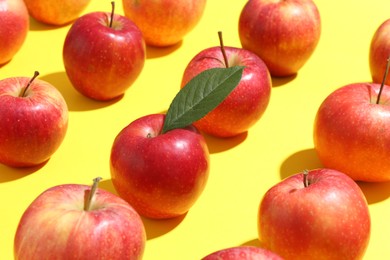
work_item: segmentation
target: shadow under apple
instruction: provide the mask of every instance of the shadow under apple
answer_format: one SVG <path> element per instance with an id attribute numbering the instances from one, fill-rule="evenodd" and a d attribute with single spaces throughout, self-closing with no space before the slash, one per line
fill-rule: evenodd
<path id="1" fill-rule="evenodd" d="M 362 182 L 358 181 L 357 183 L 363 192 L 366 198 L 368 204 L 374 204 L 385 200 L 389 198 L 390 196 L 390 182 L 382 182 L 378 183 L 370 182 Z"/>
<path id="2" fill-rule="evenodd" d="M 290 176 L 303 171 L 307 169 L 308 170 L 320 168 L 324 167 L 323 166 L 318 157 L 314 148 L 310 148 L 312 149 L 307 149 L 299 151 L 293 154 L 286 159 L 285 159 L 280 168 L 280 179 L 284 179 Z"/>
<path id="3" fill-rule="evenodd" d="M 40 31 L 51 30 L 56 29 L 61 27 L 62 26 L 57 26 L 46 24 L 37 20 L 30 16 L 29 23 L 29 30 L 32 31 Z"/>
<path id="4" fill-rule="evenodd" d="M 157 47 L 146 45 L 146 58 L 149 59 L 158 58 L 169 55 L 178 49 L 182 46 L 182 41 L 181 41 L 178 43 L 170 46 L 162 47 Z"/>
<path id="5" fill-rule="evenodd" d="M 205 139 L 209 149 L 210 154 L 219 153 L 230 149 L 237 146 L 243 142 L 244 142 L 248 135 L 248 131 L 233 137 L 223 138 L 215 137 L 211 135 L 205 134 L 207 133 L 202 133 Z"/>
<path id="6" fill-rule="evenodd" d="M 283 77 L 275 77 L 273 76 L 271 77 L 272 81 L 272 85 L 273 87 L 277 87 L 285 85 L 296 78 L 297 76 L 297 74 L 294 74 L 294 75 Z"/>
<path id="7" fill-rule="evenodd" d="M 69 111 L 85 111 L 98 109 L 106 107 L 111 105 L 119 101 L 123 96 L 123 95 L 119 97 L 109 101 L 99 101 L 86 97 L 81 94 L 74 88 L 69 80 L 65 71 L 62 71 L 40 76 L 39 79 L 43 80 L 48 82 L 58 89 L 61 93 L 66 101 Z"/>
<path id="8" fill-rule="evenodd" d="M 248 246 L 263 247 L 262 243 L 261 242 L 258 238 L 256 238 L 251 240 L 250 240 L 241 244 L 241 246 Z"/>
<path id="9" fill-rule="evenodd" d="M 15 180 L 20 179 L 37 171 L 43 167 L 45 164 L 46 166 L 47 161 L 45 162 L 40 164 L 40 165 L 29 167 L 16 168 L 7 166 L 3 164 L 0 164 L 0 183 L 10 182 Z"/>
<path id="10" fill-rule="evenodd" d="M 141 216 L 145 228 L 147 239 L 148 240 L 161 236 L 171 231 L 183 221 L 186 215 L 187 214 L 185 214 L 175 218 L 156 220 L 158 219 L 152 219 Z M 99 187 L 116 195 L 118 195 L 113 184 L 111 179 L 104 179 L 99 183 Z"/>

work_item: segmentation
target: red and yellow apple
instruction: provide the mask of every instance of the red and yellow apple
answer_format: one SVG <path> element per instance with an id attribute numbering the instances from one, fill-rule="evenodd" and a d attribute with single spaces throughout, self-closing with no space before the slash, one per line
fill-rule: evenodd
<path id="1" fill-rule="evenodd" d="M 363 259 L 370 237 L 371 223 L 369 209 L 364 195 L 357 184 L 349 177 L 343 173 L 330 169 L 317 169 L 296 174 L 285 179 L 270 188 L 264 195 L 259 206 L 258 219 L 258 228 L 259 238 L 263 246 L 286 259 Z"/>
<path id="2" fill-rule="evenodd" d="M 311 0 L 249 0 L 245 5 L 239 17 L 239 35 L 242 47 L 256 53 L 266 64 L 272 76 L 289 76 L 297 73 L 310 57 L 314 51 L 319 41 L 321 32 L 321 21 L 319 12 L 315 3 Z"/>
<path id="3" fill-rule="evenodd" d="M 273 252 L 269 250 L 263 248 L 252 246 L 237 246 L 219 250 L 212 253 L 202 258 L 202 260 L 282 260 L 282 258 Z"/>
<path id="4" fill-rule="evenodd" d="M 90 0 L 24 0 L 25 3 L 28 9 L 29 14 L 38 21 L 48 24 L 52 25 L 61 26 L 76 20 L 88 5 L 90 2 Z"/>
<path id="5" fill-rule="evenodd" d="M 12 59 L 15 54 L 19 51 L 25 41 L 29 28 L 29 15 L 23 0 L 0 0 L 0 65 L 4 64 Z"/>
<path id="6" fill-rule="evenodd" d="M 146 44 L 161 47 L 173 45 L 180 42 L 186 34 L 188 34 L 199 22 L 203 14 L 206 4 L 206 0 L 183 0 L 179 1 L 175 0 L 122 0 L 125 15 L 134 22 L 139 27 L 143 34 Z"/>
<path id="7" fill-rule="evenodd" d="M 41 164 L 48 160 L 60 146 L 67 132 L 68 120 L 68 110 L 66 102 L 60 92 L 52 85 L 45 81 L 37 79 L 25 77 L 14 77 L 4 79 L 0 81 L 0 163 L 10 166 L 17 167 L 27 167 Z"/>

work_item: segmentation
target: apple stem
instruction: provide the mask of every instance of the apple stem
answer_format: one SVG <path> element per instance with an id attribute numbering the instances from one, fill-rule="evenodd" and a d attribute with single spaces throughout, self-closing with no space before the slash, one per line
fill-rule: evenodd
<path id="1" fill-rule="evenodd" d="M 89 211 L 91 207 L 92 201 L 96 192 L 99 183 L 102 178 L 100 177 L 98 177 L 93 179 L 93 183 L 92 185 L 85 204 L 84 209 L 85 211 Z"/>
<path id="2" fill-rule="evenodd" d="M 385 82 L 387 78 L 390 62 L 390 55 L 387 60 L 387 63 L 386 68 L 382 82 L 380 88 L 376 102 L 376 104 L 379 104 L 381 95 L 382 93 L 383 87 L 384 89 Z"/>
<path id="3" fill-rule="evenodd" d="M 224 60 L 226 68 L 229 68 L 229 65 L 227 57 L 225 50 L 223 40 L 222 33 L 220 30 L 218 33 L 220 43 L 221 51 L 223 55 Z"/>
<path id="4" fill-rule="evenodd" d="M 112 28 L 113 21 L 114 17 L 115 5 L 115 1 L 113 1 L 111 2 L 112 8 L 110 20 L 109 27 Z"/>
<path id="5" fill-rule="evenodd" d="M 304 186 L 305 188 L 309 186 L 310 185 L 309 183 L 308 176 L 309 172 L 308 170 L 304 170 L 303 173 L 303 178 Z"/>
<path id="6" fill-rule="evenodd" d="M 35 71 L 34 74 L 35 75 L 31 78 L 26 87 L 25 86 L 21 92 L 20 91 L 19 97 L 24 97 L 26 93 L 27 90 L 35 79 L 39 76 L 39 72 L 37 71 Z"/>

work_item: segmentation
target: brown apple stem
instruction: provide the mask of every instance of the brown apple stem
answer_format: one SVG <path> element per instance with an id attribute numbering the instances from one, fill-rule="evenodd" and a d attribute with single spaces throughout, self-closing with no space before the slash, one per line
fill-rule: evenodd
<path id="1" fill-rule="evenodd" d="M 379 104 L 381 95 L 387 78 L 390 62 L 390 55 L 387 60 L 387 63 L 386 68 L 382 82 L 380 88 L 379 92 L 377 97 L 376 104 Z"/>
<path id="2" fill-rule="evenodd" d="M 114 17 L 115 5 L 115 1 L 113 1 L 111 2 L 112 8 L 110 20 L 109 27 L 112 28 L 113 21 Z"/>
<path id="3" fill-rule="evenodd" d="M 30 80 L 26 86 L 26 87 L 23 88 L 19 95 L 19 97 L 24 97 L 26 93 L 27 90 L 35 79 L 39 76 L 39 72 L 37 70 L 36 72 L 35 70 L 34 75 Z"/>
<path id="4" fill-rule="evenodd" d="M 99 183 L 102 178 L 100 177 L 98 177 L 93 179 L 93 183 L 91 187 L 90 191 L 88 195 L 88 197 L 85 203 L 84 208 L 85 211 L 89 211 L 91 207 L 92 201 L 96 192 Z"/>
<path id="5" fill-rule="evenodd" d="M 309 172 L 308 170 L 304 170 L 303 173 L 303 178 L 304 186 L 305 188 L 309 186 L 309 182 L 308 177 Z"/>
<path id="6" fill-rule="evenodd" d="M 222 33 L 220 30 L 218 33 L 220 43 L 221 51 L 223 55 L 224 60 L 226 68 L 229 68 L 229 65 L 227 57 L 225 50 L 223 40 Z"/>

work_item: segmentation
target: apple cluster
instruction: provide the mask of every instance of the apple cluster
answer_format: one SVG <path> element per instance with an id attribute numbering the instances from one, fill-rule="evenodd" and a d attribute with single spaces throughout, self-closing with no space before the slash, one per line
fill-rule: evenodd
<path id="1" fill-rule="evenodd" d="M 119 132 L 113 142 L 109 159 L 111 179 L 117 195 L 97 187 L 100 178 L 95 179 L 93 185 L 64 184 L 50 188 L 37 197 L 26 210 L 21 218 L 15 235 L 14 250 L 15 259 L 49 259 L 54 255 L 62 259 L 142 259 L 147 237 L 141 216 L 153 219 L 164 219 L 178 217 L 188 212 L 201 195 L 207 184 L 211 161 L 205 135 L 223 139 L 233 137 L 246 132 L 261 119 L 271 99 L 272 78 L 296 75 L 315 50 L 320 39 L 321 29 L 320 11 L 312 0 L 283 1 L 249 0 L 242 9 L 238 23 L 238 30 L 241 47 L 225 46 L 220 33 L 220 46 L 211 46 L 194 55 L 185 68 L 178 91 L 196 94 L 197 82 L 213 85 L 225 80 L 215 81 L 205 78 L 203 72 L 221 69 L 221 76 L 226 76 L 228 68 L 243 67 L 241 76 L 230 93 L 199 119 L 193 120 L 185 126 L 165 130 L 167 118 L 178 111 L 145 115 L 131 122 Z M 367 200 L 355 181 L 381 182 L 390 180 L 390 166 L 387 162 L 390 157 L 390 88 L 386 76 L 389 68 L 390 42 L 390 19 L 381 25 L 372 39 L 369 60 L 373 82 L 348 84 L 330 94 L 319 107 L 314 123 L 313 141 L 315 149 L 324 168 L 304 171 L 282 180 L 267 191 L 259 203 L 257 224 L 259 239 L 264 248 L 245 246 L 222 249 L 207 255 L 202 259 L 362 259 L 369 242 L 371 223 Z M 87 98 L 103 102 L 120 98 L 142 73 L 146 59 L 146 45 L 165 47 L 178 43 L 200 22 L 207 0 L 159 1 L 141 1 L 123 0 L 124 15 L 116 14 L 114 1 L 111 12 L 93 12 L 80 16 L 90 0 L 51 1 L 17 0 L 0 0 L 0 64 L 5 66 L 21 48 L 27 35 L 30 16 L 40 22 L 56 26 L 71 25 L 64 41 L 62 57 L 66 74 L 75 89 Z M 14 77 L 0 80 L 0 163 L 13 167 L 27 167 L 45 164 L 65 139 L 68 123 L 68 110 L 66 101 L 56 87 L 39 79 L 37 71 L 33 77 Z M 59 224 L 47 233 L 43 227 L 54 220 Z M 96 246 L 94 250 L 83 246 L 86 239 Z M 166 18 L 162 21 L 154 19 L 157 14 Z M 205 97 L 212 101 L 216 91 Z M 195 97 L 188 95 L 190 102 Z"/>

